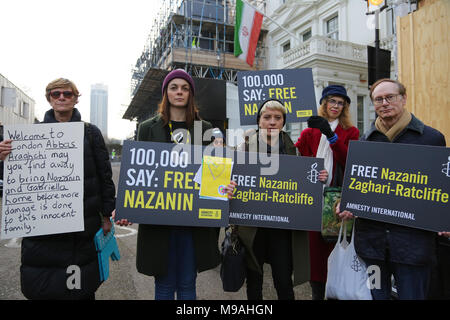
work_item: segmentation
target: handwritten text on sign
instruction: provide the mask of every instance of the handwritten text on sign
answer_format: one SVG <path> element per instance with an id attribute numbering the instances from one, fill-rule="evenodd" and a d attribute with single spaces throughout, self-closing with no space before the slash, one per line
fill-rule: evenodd
<path id="1" fill-rule="evenodd" d="M 73 123 L 60 123 L 5 126 L 4 131 L 4 139 L 13 139 L 12 146 L 12 151 L 5 161 L 4 166 L 4 187 L 2 207 L 1 232 L 2 239 L 80 231 L 84 231 L 83 208 L 83 144 L 84 130 L 82 121 Z"/>

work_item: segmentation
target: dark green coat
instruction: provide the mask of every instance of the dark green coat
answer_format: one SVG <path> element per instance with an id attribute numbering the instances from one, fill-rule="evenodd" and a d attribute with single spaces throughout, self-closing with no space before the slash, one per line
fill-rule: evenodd
<path id="1" fill-rule="evenodd" d="M 167 274 L 168 264 L 169 240 L 170 232 L 175 227 L 171 226 L 155 225 L 146 225 L 140 224 L 138 229 L 136 261 L 137 271 L 149 276 L 158 276 Z M 199 272 L 214 268 L 220 264 L 220 255 L 218 247 L 219 228 L 199 227 L 191 227 L 194 245 L 195 258 L 197 270 Z M 170 142 L 167 138 L 167 126 L 164 126 L 161 117 L 158 115 L 139 124 L 137 141 Z M 202 133 L 213 127 L 209 122 L 202 121 Z M 194 131 L 192 126 L 189 130 L 193 142 L 195 142 Z"/>
<path id="2" fill-rule="evenodd" d="M 293 284 L 295 286 L 310 280 L 309 242 L 308 233 L 309 232 L 293 230 L 292 232 L 292 255 L 294 279 Z M 262 272 L 262 266 L 259 265 L 253 251 L 253 243 L 257 231 L 257 227 L 242 226 L 238 226 L 238 234 L 246 249 L 247 254 L 246 257 L 247 266 L 256 271 Z M 283 143 L 285 153 L 289 155 L 296 155 L 296 148 L 287 133 L 281 130 L 281 136 Z M 252 145 L 251 150 L 258 144 L 257 138 L 258 134 L 255 134 L 249 138 L 248 145 Z M 248 146 L 242 145 L 238 148 L 241 150 L 248 150 Z"/>

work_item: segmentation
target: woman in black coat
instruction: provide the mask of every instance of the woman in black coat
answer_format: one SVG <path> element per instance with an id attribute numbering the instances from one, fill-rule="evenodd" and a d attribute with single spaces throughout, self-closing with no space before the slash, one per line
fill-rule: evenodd
<path id="1" fill-rule="evenodd" d="M 219 228 L 156 225 L 140 224 L 138 231 L 136 257 L 136 264 L 138 272 L 155 277 L 155 300 L 173 300 L 176 294 L 177 300 L 196 300 L 196 285 L 197 273 L 214 268 L 220 264 L 220 255 L 218 249 Z M 200 120 L 194 98 L 195 90 L 194 82 L 191 76 L 182 69 L 175 69 L 164 78 L 162 89 L 162 100 L 159 106 L 158 114 L 140 124 L 138 129 L 137 140 L 170 143 L 176 144 L 181 143 L 192 144 L 201 139 L 195 136 L 194 121 Z M 202 133 L 213 128 L 209 122 L 201 120 Z M 235 185 L 233 181 L 227 187 L 230 199 Z M 116 222 L 120 225 L 128 225 L 129 223 L 125 218 Z M 181 129 L 181 134 L 175 133 L 177 129 Z"/>
<path id="2" fill-rule="evenodd" d="M 96 126 L 86 123 L 84 127 L 84 195 L 83 199 L 84 215 L 84 231 L 30 237 L 26 237 L 22 239 L 21 268 L 21 289 L 25 297 L 29 299 L 95 299 L 95 293 L 100 285 L 99 265 L 94 240 L 95 233 L 102 227 L 105 233 L 109 232 L 111 225 L 109 218 L 115 206 L 115 188 L 112 178 L 112 171 L 108 153 L 101 132 Z M 46 96 L 52 108 L 46 112 L 43 123 L 70 122 L 81 121 L 81 116 L 78 110 L 74 107 L 78 100 L 79 93 L 76 87 L 69 79 L 58 79 L 50 82 L 46 89 Z M 69 278 L 79 270 L 80 279 L 79 286 L 71 286 L 66 283 L 71 282 Z M 0 157 L 4 159 L 9 152 L 4 150 L 11 140 L 1 142 Z"/>

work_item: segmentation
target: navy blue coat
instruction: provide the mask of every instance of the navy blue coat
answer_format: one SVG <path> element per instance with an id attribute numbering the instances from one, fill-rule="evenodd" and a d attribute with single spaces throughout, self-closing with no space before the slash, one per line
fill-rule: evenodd
<path id="1" fill-rule="evenodd" d="M 356 219 L 355 240 L 355 247 L 357 254 L 363 258 L 368 258 L 380 260 L 386 260 L 386 250 L 389 249 L 389 260 L 392 262 L 413 265 L 427 265 L 431 263 L 434 256 L 436 233 L 428 231 L 382 222 L 359 218 Z M 384 134 L 377 130 L 373 122 L 371 129 L 362 136 L 360 140 L 365 141 L 424 145 L 441 146 L 446 146 L 445 138 L 442 133 L 426 125 L 422 122 L 412 115 L 412 119 L 406 128 L 400 133 L 390 142 Z"/>
<path id="2" fill-rule="evenodd" d="M 115 207 L 115 188 L 112 178 L 112 171 L 108 153 L 101 132 L 94 124 L 85 125 L 84 146 L 84 195 L 83 199 L 84 215 L 84 231 L 22 238 L 21 265 L 21 289 L 25 297 L 29 299 L 90 299 L 100 285 L 99 266 L 94 241 L 95 233 L 101 228 L 102 216 L 109 217 Z M 67 273 L 67 269 L 71 264 L 80 267 L 81 277 L 81 289 L 68 290 L 66 282 L 73 272 Z M 52 109 L 45 114 L 43 123 L 50 123 L 57 122 Z M 71 121 L 81 121 L 81 115 L 75 107 Z"/>

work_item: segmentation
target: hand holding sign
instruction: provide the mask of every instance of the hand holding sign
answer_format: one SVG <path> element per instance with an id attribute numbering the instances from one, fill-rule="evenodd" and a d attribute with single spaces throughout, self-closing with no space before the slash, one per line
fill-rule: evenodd
<path id="1" fill-rule="evenodd" d="M 339 219 L 340 219 L 344 221 L 354 218 L 353 214 L 350 212 L 346 210 L 345 210 L 341 212 L 340 207 L 341 203 L 339 202 L 336 207 L 336 215 L 338 215 Z"/>
<path id="2" fill-rule="evenodd" d="M 8 140 L 2 140 L 4 141 L 0 142 L 0 160 L 5 160 L 7 156 L 11 153 L 12 148 L 11 144 L 12 140 L 10 139 L 6 139 Z"/>

